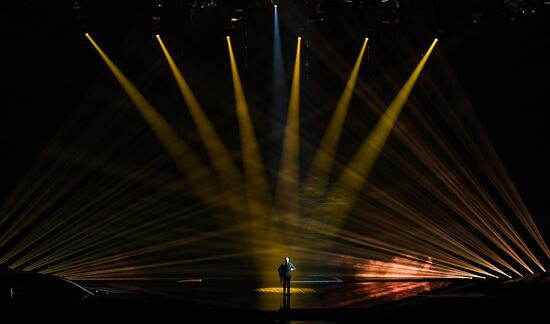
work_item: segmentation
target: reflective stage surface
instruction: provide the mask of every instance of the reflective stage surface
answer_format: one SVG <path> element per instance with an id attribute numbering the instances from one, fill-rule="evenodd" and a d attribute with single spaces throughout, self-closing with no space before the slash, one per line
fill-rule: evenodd
<path id="1" fill-rule="evenodd" d="M 393 281 L 376 281 L 346 282 L 334 277 L 326 278 L 306 278 L 293 283 L 291 295 L 288 299 L 283 297 L 281 286 L 263 287 L 257 287 L 254 283 L 232 280 L 204 280 L 196 278 L 182 280 L 178 282 L 168 281 L 98 282 L 84 282 L 84 286 L 99 288 L 108 293 L 126 295 L 141 294 L 172 298 L 218 306 L 242 309 L 256 308 L 262 310 L 279 310 L 285 308 L 303 309 L 318 308 L 368 308 L 414 296 L 422 296 L 446 287 L 452 287 L 465 284 L 460 281 L 455 282 L 443 281 L 421 282 Z"/>
<path id="2" fill-rule="evenodd" d="M 173 322 L 174 317 L 184 319 L 199 317 L 207 321 L 219 323 L 239 321 L 249 323 L 274 323 L 304 321 L 347 323 L 381 322 L 466 323 L 506 323 L 520 315 L 526 319 L 539 317 L 544 314 L 550 301 L 550 276 L 544 273 L 508 280 L 400 281 L 353 281 L 349 278 L 324 277 L 320 276 L 300 278 L 293 283 L 291 296 L 284 298 L 278 285 L 261 287 L 252 281 L 223 279 L 183 278 L 167 281 L 82 281 L 74 282 L 58 277 L 33 273 L 8 271 L 0 275 L 0 294 L 2 310 L 6 310 L 8 315 L 35 322 L 76 323 L 141 322 L 156 323 Z"/>

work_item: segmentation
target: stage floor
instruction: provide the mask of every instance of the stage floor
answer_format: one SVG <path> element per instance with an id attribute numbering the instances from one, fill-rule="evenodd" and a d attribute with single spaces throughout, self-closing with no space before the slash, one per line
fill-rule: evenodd
<path id="1" fill-rule="evenodd" d="M 68 299 L 59 291 L 50 291 L 26 302 L 8 299 L 6 309 L 18 316 L 29 317 L 33 320 L 53 319 L 56 323 L 141 322 L 172 322 L 172 318 L 187 319 L 197 315 L 206 321 L 220 323 L 236 321 L 250 323 L 274 323 L 302 321 L 349 323 L 379 322 L 396 323 L 411 322 L 434 323 L 509 323 L 511 318 L 536 319 L 545 316 L 550 300 L 550 277 L 546 272 L 510 280 L 405 281 L 355 281 L 350 278 L 339 278 L 318 276 L 303 278 L 294 282 L 294 290 L 289 299 L 284 299 L 278 285 L 260 285 L 250 281 L 231 279 L 188 278 L 175 280 L 109 281 L 78 281 L 95 294 L 80 299 Z M 30 275 L 34 278 L 46 279 L 50 278 Z M 42 308 L 47 311 L 43 312 L 35 311 Z M 45 285 L 38 285 L 43 288 L 52 287 Z"/>
<path id="2" fill-rule="evenodd" d="M 100 289 L 104 292 L 117 295 L 150 295 L 236 309 L 256 309 L 268 311 L 286 309 L 354 308 L 369 308 L 415 296 L 419 297 L 454 287 L 465 285 L 465 281 L 452 282 L 448 281 L 415 282 L 411 281 L 358 281 L 351 282 L 332 277 L 302 278 L 292 283 L 292 289 L 290 297 L 284 297 L 280 286 L 274 285 L 263 286 L 250 282 L 234 280 L 190 278 L 177 281 L 167 281 L 87 282 L 81 282 L 85 286 Z"/>

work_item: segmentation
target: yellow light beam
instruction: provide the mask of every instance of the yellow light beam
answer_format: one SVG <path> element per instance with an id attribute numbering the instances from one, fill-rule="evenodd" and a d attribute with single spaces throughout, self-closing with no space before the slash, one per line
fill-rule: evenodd
<path id="1" fill-rule="evenodd" d="M 183 140 L 169 124 L 154 108 L 147 100 L 108 57 L 87 32 L 85 35 L 89 40 L 98 52 L 144 118 L 183 174 L 196 195 L 200 199 L 208 205 L 212 202 L 216 202 L 216 196 L 220 195 L 217 187 L 210 184 L 215 179 L 212 173 L 208 168 L 204 167 L 203 162 L 197 157 Z"/>
<path id="2" fill-rule="evenodd" d="M 266 173 L 259 149 L 257 140 L 242 86 L 234 54 L 229 36 L 226 37 L 229 54 L 232 76 L 239 128 L 243 163 L 246 182 L 246 191 L 249 198 L 248 205 L 250 214 L 262 217 L 266 216 L 266 207 L 270 202 L 271 195 Z"/>
<path id="3" fill-rule="evenodd" d="M 300 65 L 301 37 L 297 37 L 297 43 L 296 54 L 291 91 L 286 126 L 284 136 L 282 153 L 276 193 L 276 198 L 279 215 L 285 220 L 289 220 L 286 216 L 293 217 L 297 211 L 297 200 L 299 177 L 299 130 L 299 112 L 300 90 Z"/>
<path id="4" fill-rule="evenodd" d="M 238 69 L 230 37 L 226 37 L 230 62 L 237 115 L 241 145 L 241 150 L 245 179 L 245 183 L 249 221 L 249 238 L 251 243 L 251 250 L 257 252 L 260 251 L 272 242 L 266 237 L 268 221 L 269 207 L 271 204 L 271 191 L 257 141 L 248 106 L 240 78 Z M 261 268 L 265 267 L 265 258 L 259 254 L 255 253 L 253 258 L 257 267 Z"/>
<path id="5" fill-rule="evenodd" d="M 327 178 L 333 165 L 337 146 L 340 138 L 345 121 L 359 71 L 364 53 L 368 42 L 368 38 L 365 39 L 352 71 L 349 77 L 344 90 L 338 102 L 335 110 L 314 157 L 303 187 L 309 190 L 304 193 L 310 193 L 316 196 L 324 194 Z"/>
<path id="6" fill-rule="evenodd" d="M 339 226 L 343 222 L 353 206 L 357 196 L 362 189 L 366 180 L 376 161 L 396 121 L 412 90 L 414 85 L 438 40 L 435 39 L 407 81 L 381 117 L 380 119 L 353 157 L 340 176 L 334 189 L 329 192 L 329 201 L 334 201 L 342 190 L 346 191 L 346 195 L 334 209 L 334 215 L 331 216 L 330 222 L 335 226 Z"/>
<path id="7" fill-rule="evenodd" d="M 230 206 L 234 213 L 238 215 L 242 213 L 242 205 L 240 197 L 242 180 L 240 171 L 235 164 L 230 152 L 223 143 L 215 129 L 203 110 L 183 76 L 174 61 L 159 35 L 155 35 L 158 41 L 168 62 L 180 90 L 187 105 L 208 153 Z"/>

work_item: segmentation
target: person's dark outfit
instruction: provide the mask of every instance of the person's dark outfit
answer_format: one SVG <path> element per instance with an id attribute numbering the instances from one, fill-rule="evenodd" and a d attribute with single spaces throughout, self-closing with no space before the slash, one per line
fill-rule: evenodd
<path id="1" fill-rule="evenodd" d="M 290 294 L 290 285 L 291 277 L 292 273 L 295 269 L 294 265 L 290 262 L 285 261 L 279 266 L 278 270 L 281 282 L 283 285 L 283 293 L 284 295 L 286 290 L 286 294 Z"/>

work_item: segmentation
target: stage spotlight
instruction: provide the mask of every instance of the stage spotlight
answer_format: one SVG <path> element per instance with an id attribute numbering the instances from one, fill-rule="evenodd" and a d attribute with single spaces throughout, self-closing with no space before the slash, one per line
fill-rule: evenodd
<path id="1" fill-rule="evenodd" d="M 168 153 L 185 176 L 187 181 L 193 189 L 196 196 L 207 205 L 210 205 L 219 203 L 218 198 L 222 196 L 217 187 L 211 184 L 216 178 L 211 172 L 209 168 L 204 165 L 201 160 L 191 149 L 178 133 L 168 122 L 152 105 L 109 58 L 89 34 L 85 35 L 94 47 L 125 91 L 151 129 L 155 134 Z"/>
<path id="2" fill-rule="evenodd" d="M 323 189 L 315 200 L 306 195 L 300 175 L 300 147 L 311 144 L 309 136 L 300 137 L 300 59 L 301 39 L 298 35 L 291 91 L 284 86 L 286 76 L 281 53 L 277 13 L 274 9 L 273 68 L 273 92 L 280 101 L 272 106 L 286 114 L 282 147 L 281 165 L 266 169 L 261 153 L 262 143 L 275 132 L 266 127 L 256 136 L 253 111 L 249 110 L 230 39 L 226 35 L 233 87 L 240 145 L 225 147 L 224 140 L 203 110 L 161 39 L 160 32 L 154 34 L 162 48 L 195 126 L 191 136 L 201 139 L 208 163 L 186 142 L 187 128 L 182 132 L 152 106 L 84 29 L 84 34 L 97 51 L 148 126 L 185 177 L 184 184 L 159 174 L 155 192 L 133 190 L 134 185 L 154 178 L 166 159 L 149 159 L 135 171 L 123 163 L 116 177 L 88 181 L 97 167 L 111 175 L 110 165 L 103 160 L 89 161 L 87 153 L 76 150 L 51 166 L 38 164 L 15 194 L 0 209 L 0 246 L 9 247 L 0 257 L 1 265 L 83 279 L 152 279 L 174 274 L 173 282 L 202 282 L 191 274 L 197 271 L 206 275 L 239 273 L 252 274 L 265 294 L 259 294 L 259 305 L 271 305 L 273 298 L 267 294 L 282 292 L 273 281 L 273 266 L 284 255 L 290 255 L 304 265 L 301 269 L 332 266 L 339 271 L 347 264 L 357 278 L 424 279 L 428 278 L 491 279 L 499 275 L 501 280 L 525 278 L 533 273 L 519 257 L 528 256 L 546 273 L 508 220 L 507 214 L 491 196 L 497 192 L 549 256 L 548 248 L 517 192 L 504 171 L 491 171 L 499 160 L 484 153 L 491 149 L 490 143 L 479 147 L 480 136 L 469 138 L 471 127 L 461 128 L 464 120 L 456 118 L 454 108 L 444 112 L 445 102 L 433 102 L 444 121 L 457 132 L 456 142 L 438 131 L 440 125 L 422 110 L 420 96 L 408 98 L 437 41 L 433 42 L 405 84 L 388 107 L 359 82 L 358 73 L 367 44 L 366 37 L 353 69 L 340 70 L 345 87 L 319 144 L 312 166 L 323 172 L 312 184 Z M 355 93 L 382 115 L 366 139 L 353 123 L 345 124 L 348 106 Z M 338 159 L 339 137 L 344 130 L 359 140 L 358 150 L 348 159 Z M 133 132 L 98 132 L 96 127 L 89 127 L 93 136 L 105 134 L 106 144 L 116 137 L 121 143 L 108 149 L 114 152 L 136 136 Z M 495 186 L 485 191 L 485 184 L 462 159 L 462 151 L 470 153 Z M 392 165 L 371 179 L 369 175 L 381 152 Z M 430 78 L 426 76 L 416 89 L 428 89 L 430 96 L 440 95 Z M 67 159 L 87 160 L 82 173 L 65 167 Z M 514 259 L 531 273 L 521 274 L 505 261 Z M 266 171 L 278 174 L 274 196 Z M 336 57 L 327 45 L 326 62 Z M 65 139 L 82 133 L 79 128 L 76 133 L 61 133 Z M 304 103 L 308 103 L 309 87 L 304 87 Z M 136 153 L 147 153 L 136 140 Z M 210 215 L 217 221 L 213 227 L 205 216 Z M 308 292 L 306 288 L 294 288 L 293 293 Z M 496 247 L 511 257 L 503 259 Z M 396 140 L 384 144 L 390 133 Z M 308 33 L 308 39 L 320 39 L 313 33 Z M 402 109 L 408 112 L 396 123 Z M 203 217 L 206 223 L 193 223 Z M 465 144 L 456 150 L 453 144 Z M 380 187 L 377 180 L 386 180 Z M 107 122 L 113 117 L 107 112 Z M 332 175 L 333 169 L 342 173 Z"/>
<path id="3" fill-rule="evenodd" d="M 273 65 L 272 63 L 273 73 L 272 77 L 273 83 L 272 119 L 271 126 L 274 133 L 278 134 L 282 133 L 282 127 L 286 113 L 288 94 L 286 88 L 286 75 L 284 65 L 282 50 L 281 35 L 279 25 L 279 20 L 277 7 L 275 4 L 275 9 L 273 12 Z M 273 149 L 276 153 L 281 149 L 279 141 L 273 141 Z M 277 162 L 273 161 L 273 165 L 270 165 L 271 168 L 275 168 Z"/>
<path id="4" fill-rule="evenodd" d="M 246 183 L 245 187 L 251 202 L 248 207 L 250 215 L 256 215 L 265 216 L 265 207 L 270 199 L 270 191 L 267 176 L 254 129 L 247 102 L 244 93 L 231 43 L 230 37 L 226 36 L 231 68 L 235 100 L 235 104 L 237 112 L 244 169 L 244 174 Z"/>
<path id="5" fill-rule="evenodd" d="M 283 147 L 279 171 L 279 176 L 277 185 L 276 198 L 278 203 L 279 211 L 287 215 L 294 215 L 297 210 L 297 204 L 299 172 L 299 150 L 300 146 L 299 133 L 299 126 L 300 122 L 299 115 L 300 89 L 300 69 L 301 37 L 297 37 L 297 42 L 295 62 L 286 125 L 284 133 Z"/>
<path id="6" fill-rule="evenodd" d="M 364 53 L 369 39 L 365 38 L 353 69 L 349 77 L 344 90 L 338 102 L 332 117 L 315 154 L 305 182 L 305 188 L 312 188 L 313 198 L 325 192 L 329 174 L 332 168 L 336 153 L 336 151 L 344 126 L 348 109 L 352 96 Z"/>
<path id="7" fill-rule="evenodd" d="M 241 188 L 241 174 L 234 162 L 229 151 L 226 147 L 187 83 L 160 37 L 157 34 L 157 39 L 163 51 L 175 78 L 182 95 L 194 121 L 210 158 L 215 171 L 220 180 L 222 189 L 228 202 L 229 206 L 236 215 L 242 214 L 242 203 L 240 197 L 237 193 Z"/>
<path id="8" fill-rule="evenodd" d="M 337 227 L 341 226 L 347 216 L 353 207 L 356 199 L 359 193 L 363 188 L 367 179 L 377 160 L 385 143 L 393 128 L 404 106 L 431 53 L 437 42 L 435 38 L 427 51 L 423 56 L 421 60 L 408 79 L 381 117 L 377 123 L 341 174 L 336 184 L 329 194 L 330 201 L 339 201 L 338 195 L 342 192 L 346 192 L 346 196 L 341 203 L 334 207 L 331 223 Z"/>

